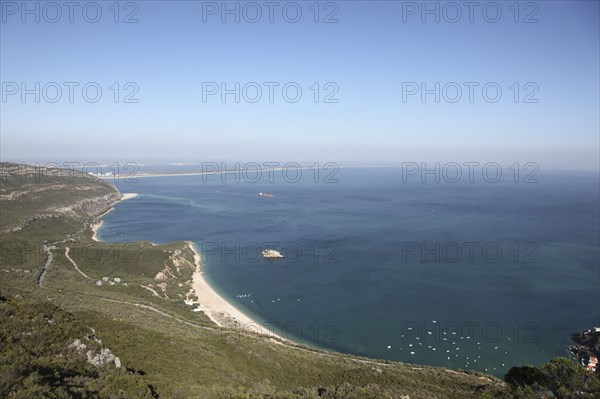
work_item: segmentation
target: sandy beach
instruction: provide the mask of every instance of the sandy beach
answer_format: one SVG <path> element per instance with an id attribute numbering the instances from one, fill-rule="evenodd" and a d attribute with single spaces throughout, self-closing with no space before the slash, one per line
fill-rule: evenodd
<path id="1" fill-rule="evenodd" d="M 193 251 L 196 265 L 196 269 L 193 276 L 192 288 L 196 297 L 198 298 L 198 304 L 200 308 L 213 322 L 221 327 L 235 328 L 240 329 L 245 332 L 253 332 L 277 338 L 280 340 L 290 342 L 249 317 L 224 299 L 216 292 L 213 289 L 204 278 L 204 273 L 202 269 L 201 257 L 193 242 L 189 241 L 187 243 Z"/>
<path id="2" fill-rule="evenodd" d="M 90 226 L 92 230 L 93 233 L 92 238 L 94 241 L 99 241 L 98 237 L 97 236 L 98 229 L 102 226 L 103 222 L 102 219 L 105 215 L 109 213 L 114 209 L 114 205 L 113 204 L 108 210 L 97 217 L 95 222 Z M 134 198 L 138 196 L 138 194 L 136 193 L 123 193 L 121 198 L 117 203 L 125 200 Z"/>
<path id="3" fill-rule="evenodd" d="M 193 295 L 199 300 L 185 303 L 193 305 L 197 305 L 196 309 L 201 310 L 216 324 L 221 327 L 237 329 L 249 333 L 256 333 L 269 336 L 285 342 L 291 343 L 292 342 L 271 331 L 265 326 L 258 323 L 221 297 L 208 283 L 204 278 L 204 274 L 202 267 L 201 257 L 193 242 L 187 240 L 187 243 L 194 253 L 194 259 L 196 268 L 193 275 L 192 286 Z M 115 208 L 113 206 L 105 212 L 97 217 L 97 221 L 91 226 L 93 233 L 92 240 L 99 241 L 97 231 L 103 222 L 101 218 L 110 212 Z M 137 197 L 137 193 L 123 193 L 119 202 Z"/>

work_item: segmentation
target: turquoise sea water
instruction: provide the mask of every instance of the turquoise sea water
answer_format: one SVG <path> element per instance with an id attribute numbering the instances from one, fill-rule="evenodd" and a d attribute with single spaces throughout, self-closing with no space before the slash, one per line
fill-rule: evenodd
<path id="1" fill-rule="evenodd" d="M 600 324 L 599 175 L 591 172 L 549 172 L 537 174 L 540 183 L 515 183 L 511 174 L 494 185 L 478 178 L 471 184 L 465 178 L 457 183 L 422 183 L 416 176 L 403 183 L 400 168 L 342 168 L 335 176 L 338 182 L 325 183 L 325 173 L 320 173 L 316 183 L 313 171 L 304 171 L 303 177 L 295 184 L 276 173 L 272 183 L 266 174 L 257 183 L 249 176 L 237 183 L 232 175 L 223 184 L 221 176 L 187 176 L 140 178 L 137 183 L 116 183 L 119 191 L 140 193 L 138 198 L 120 203 L 106 217 L 98 236 L 105 241 L 149 240 L 158 243 L 192 239 L 202 252 L 208 279 L 218 292 L 261 323 L 269 323 L 274 331 L 310 345 L 377 358 L 484 371 L 501 376 L 512 364 L 539 364 L 557 355 L 567 355 L 570 334 Z M 259 251 L 271 247 L 281 251 L 287 258 L 273 261 L 261 258 Z M 258 192 L 274 193 L 274 198 L 258 198 Z"/>

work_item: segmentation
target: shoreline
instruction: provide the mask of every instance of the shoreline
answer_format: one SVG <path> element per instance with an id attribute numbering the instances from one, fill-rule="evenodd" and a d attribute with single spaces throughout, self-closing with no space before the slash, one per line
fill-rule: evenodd
<path id="1" fill-rule="evenodd" d="M 192 251 L 194 256 L 195 269 L 191 284 L 191 292 L 197 300 L 184 302 L 189 305 L 195 305 L 199 306 L 191 311 L 203 311 L 210 320 L 215 323 L 218 327 L 238 329 L 243 332 L 260 334 L 269 337 L 272 341 L 281 343 L 296 344 L 291 341 L 278 335 L 261 325 L 261 324 L 244 313 L 217 293 L 207 281 L 204 277 L 204 273 L 200 254 L 195 245 L 192 241 L 184 241 Z M 96 221 L 90 226 L 93 233 L 92 240 L 99 242 L 98 234 L 98 230 L 103 223 L 102 218 L 113 210 L 115 205 L 119 202 L 137 197 L 138 193 L 123 193 L 122 198 L 102 214 L 96 217 Z"/>
<path id="2" fill-rule="evenodd" d="M 218 326 L 224 328 L 232 328 L 241 329 L 245 332 L 250 332 L 268 336 L 288 343 L 293 343 L 293 342 L 276 334 L 270 330 L 264 327 L 258 322 L 244 313 L 217 293 L 207 281 L 204 277 L 204 272 L 202 269 L 201 257 L 195 245 L 192 241 L 185 241 L 194 253 L 194 259 L 196 267 L 193 277 L 191 287 L 193 292 L 197 299 L 193 303 L 199 305 L 199 308 Z"/>
<path id="3" fill-rule="evenodd" d="M 95 221 L 90 226 L 93 234 L 91 239 L 94 241 L 100 241 L 98 238 L 98 229 L 102 226 L 103 222 L 102 218 L 113 210 L 115 205 L 119 202 L 137 197 L 139 195 L 136 193 L 122 193 L 122 197 L 116 202 L 107 210 L 101 214 L 97 216 Z"/>

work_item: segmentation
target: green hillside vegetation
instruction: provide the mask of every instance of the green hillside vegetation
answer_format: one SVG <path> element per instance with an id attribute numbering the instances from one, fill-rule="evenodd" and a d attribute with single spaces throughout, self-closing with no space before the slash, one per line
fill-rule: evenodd
<path id="1" fill-rule="evenodd" d="M 2 321 L 0 328 L 0 341 L 3 347 L 0 368 L 2 379 L 0 386 L 0 398 L 54 398 L 121 397 L 153 398 L 153 388 L 140 373 L 116 367 L 110 353 L 95 336 L 92 329 L 81 324 L 72 315 L 49 303 L 19 299 L 7 300 L 0 297 L 0 317 Z M 91 358 L 97 357 L 98 366 L 88 362 L 88 353 Z M 107 363 L 101 364 L 104 359 Z"/>
<path id="2" fill-rule="evenodd" d="M 1 255 L 0 260 L 0 397 L 13 398 L 399 398 L 541 398 L 555 388 L 546 383 L 552 381 L 549 370 L 541 369 L 547 375 L 542 379 L 512 378 L 510 384 L 485 374 L 355 357 L 284 343 L 240 329 L 217 327 L 203 312 L 192 312 L 190 283 L 195 266 L 192 251 L 186 242 L 157 245 L 147 242 L 121 244 L 93 242 L 90 225 L 120 198 L 118 190 L 103 181 L 87 176 L 71 177 L 64 171 L 53 171 L 54 181 L 32 180 L 30 170 L 10 164 L 1 164 L 3 174 L 0 202 Z M 576 372 L 566 373 L 560 388 L 575 385 L 584 398 L 597 393 L 597 378 L 580 372 L 576 365 L 567 360 Z M 119 359 L 99 365 L 90 363 L 90 357 L 107 352 Z M 576 384 L 567 384 L 568 377 L 576 380 Z M 517 377 L 522 373 L 512 370 Z"/>

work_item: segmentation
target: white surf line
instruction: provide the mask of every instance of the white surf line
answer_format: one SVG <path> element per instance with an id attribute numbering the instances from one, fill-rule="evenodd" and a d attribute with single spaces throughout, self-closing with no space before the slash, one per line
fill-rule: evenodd
<path id="1" fill-rule="evenodd" d="M 88 279 L 93 280 L 93 279 L 80 270 L 74 261 L 69 255 L 70 248 L 66 246 L 65 251 L 65 256 L 75 268 L 81 275 Z"/>
<path id="2" fill-rule="evenodd" d="M 122 193 L 122 197 L 119 202 L 124 201 L 130 199 L 136 198 L 139 195 L 136 193 Z"/>

